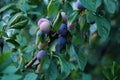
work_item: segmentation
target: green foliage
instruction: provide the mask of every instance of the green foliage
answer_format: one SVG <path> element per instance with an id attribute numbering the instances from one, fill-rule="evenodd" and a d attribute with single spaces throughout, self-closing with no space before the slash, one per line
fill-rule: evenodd
<path id="1" fill-rule="evenodd" d="M 0 80 L 57 80 L 120 80 L 119 73 L 120 75 L 120 66 L 119 68 L 120 60 L 120 53 L 119 55 L 120 49 L 120 30 L 119 25 L 120 17 L 119 12 L 120 14 L 119 7 L 120 5 L 118 0 L 80 0 L 82 5 L 87 9 L 81 11 L 73 7 L 77 5 L 73 3 L 77 0 L 2 0 L 0 3 Z M 66 36 L 67 42 L 65 46 L 58 52 L 55 49 L 57 42 L 58 36 L 59 38 L 58 32 L 59 28 L 62 23 L 62 17 L 61 12 L 65 12 L 68 19 L 67 23 L 68 31 Z M 49 34 L 36 34 L 39 30 L 37 23 L 40 18 L 47 18 L 50 22 L 51 26 L 51 30 Z M 40 61 L 36 60 L 36 56 L 39 51 L 38 47 L 40 43 L 47 44 L 42 48 L 49 53 L 47 56 L 43 56 Z M 29 67 L 25 67 L 33 61 L 34 63 Z M 39 70 L 38 65 L 41 65 Z"/>

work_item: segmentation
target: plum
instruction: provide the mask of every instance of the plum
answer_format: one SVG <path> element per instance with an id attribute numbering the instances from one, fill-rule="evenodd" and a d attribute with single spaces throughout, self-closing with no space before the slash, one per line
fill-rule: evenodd
<path id="1" fill-rule="evenodd" d="M 45 19 L 46 18 L 41 18 L 38 22 L 38 26 L 39 26 L 41 31 L 44 33 L 49 33 L 51 28 L 51 26 L 49 20 Z"/>
<path id="2" fill-rule="evenodd" d="M 63 23 L 62 23 L 59 29 L 58 33 L 62 36 L 66 36 L 67 34 L 67 24 Z"/>
<path id="3" fill-rule="evenodd" d="M 81 4 L 80 0 L 77 0 L 76 5 L 76 6 L 78 9 L 83 11 L 84 9 L 85 11 L 85 7 Z"/>
<path id="4" fill-rule="evenodd" d="M 57 43 L 55 47 L 56 51 L 59 51 L 66 45 L 67 39 L 61 36 L 58 38 L 58 39 Z"/>
<path id="5" fill-rule="evenodd" d="M 67 23 L 67 17 L 65 12 L 61 12 L 62 19 L 63 23 Z"/>
<path id="6" fill-rule="evenodd" d="M 37 60 L 39 60 L 45 55 L 47 55 L 47 52 L 44 50 L 40 50 L 37 55 Z"/>

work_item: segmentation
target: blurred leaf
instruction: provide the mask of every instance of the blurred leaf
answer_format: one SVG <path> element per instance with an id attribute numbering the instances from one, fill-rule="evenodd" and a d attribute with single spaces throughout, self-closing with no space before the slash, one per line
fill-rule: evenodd
<path id="1" fill-rule="evenodd" d="M 13 44 L 15 47 L 19 47 L 20 45 L 18 42 L 12 39 L 7 39 L 6 41 Z"/>
<path id="2" fill-rule="evenodd" d="M 71 58 L 74 57 L 75 57 L 75 58 L 77 61 L 79 68 L 79 69 L 83 71 L 86 65 L 87 61 L 87 60 L 83 54 L 81 53 L 76 53 L 75 49 L 73 45 L 71 45 L 69 51 L 69 55 L 70 53 Z"/>
<path id="3" fill-rule="evenodd" d="M 79 12 L 75 11 L 74 10 L 72 14 L 71 12 L 71 14 L 68 18 L 69 25 L 70 24 L 74 24 L 74 23 L 78 18 Z"/>
<path id="4" fill-rule="evenodd" d="M 18 13 L 14 15 L 10 20 L 8 24 L 8 27 L 20 29 L 24 27 L 26 27 L 27 23 L 28 23 L 28 19 L 25 15 L 21 13 Z"/>
<path id="5" fill-rule="evenodd" d="M 26 20 L 28 19 L 21 21 L 11 26 L 11 28 L 20 29 L 21 29 L 27 26 L 28 20 Z"/>
<path id="6" fill-rule="evenodd" d="M 97 9 L 95 2 L 91 0 L 80 0 L 83 6 L 89 10 L 96 12 L 96 7 Z"/>
<path id="7" fill-rule="evenodd" d="M 3 71 L 4 74 L 8 74 L 6 73 L 11 74 L 12 74 L 16 72 L 17 70 L 17 68 L 16 67 L 11 65 L 12 66 L 9 66 L 4 70 Z"/>
<path id="8" fill-rule="evenodd" d="M 71 71 L 75 69 L 75 66 L 66 60 L 64 56 L 59 54 L 56 55 L 58 55 L 61 67 L 61 71 L 63 75 L 62 74 L 63 78 L 65 78 L 69 75 Z"/>
<path id="9" fill-rule="evenodd" d="M 118 7 L 117 3 L 118 5 L 118 1 L 116 0 L 104 0 L 104 3 L 106 8 L 108 12 L 112 14 L 115 13 L 117 7 Z"/>
<path id="10" fill-rule="evenodd" d="M 55 47 L 57 43 L 57 39 L 55 40 L 50 44 L 49 48 L 50 50 L 55 52 L 56 51 Z"/>
<path id="11" fill-rule="evenodd" d="M 97 17 L 99 16 L 96 17 L 96 22 L 98 30 L 98 33 L 103 40 L 106 40 L 108 38 L 110 31 L 110 27 L 111 29 L 110 24 L 104 17 L 99 17 L 101 16 Z"/>
<path id="12" fill-rule="evenodd" d="M 58 13 L 60 11 L 61 3 L 60 5 L 60 0 L 50 0 L 50 1 L 47 7 L 47 13 L 49 17 L 53 19 Z"/>
<path id="13" fill-rule="evenodd" d="M 9 38 L 14 39 L 16 38 L 16 34 L 17 36 L 20 32 L 20 30 L 16 29 L 8 29 L 6 32 Z"/>
<path id="14" fill-rule="evenodd" d="M 79 22 L 80 28 L 80 30 L 82 30 L 86 22 L 86 16 L 84 15 L 81 17 L 79 17 L 80 23 Z"/>
<path id="15" fill-rule="evenodd" d="M 91 75 L 87 74 L 83 74 L 82 76 L 82 80 L 92 80 L 92 79 Z"/>
<path id="16" fill-rule="evenodd" d="M 96 8 L 97 8 L 101 5 L 102 1 L 103 0 L 95 0 Z"/>
<path id="17" fill-rule="evenodd" d="M 3 53 L 0 57 L 0 63 L 1 67 L 0 65 L 0 71 L 4 70 L 7 66 L 11 64 L 10 53 L 8 51 L 7 53 Z"/>
<path id="18" fill-rule="evenodd" d="M 69 1 L 66 1 L 63 6 L 63 8 L 62 8 L 64 12 L 65 12 L 67 16 L 71 15 L 71 14 L 73 11 L 73 9 Z"/>
<path id="19" fill-rule="evenodd" d="M 72 43 L 75 45 L 79 45 L 83 44 L 84 40 L 84 36 L 82 34 L 78 33 L 76 33 L 76 34 L 72 36 Z"/>
<path id="20" fill-rule="evenodd" d="M 20 75 L 14 74 L 10 74 L 8 75 L 4 75 L 1 80 L 9 80 L 7 79 L 12 80 L 17 80 L 21 79 L 22 76 Z"/>
<path id="21" fill-rule="evenodd" d="M 45 79 L 48 80 L 56 80 L 56 79 L 58 75 L 57 64 L 56 66 L 55 62 L 51 61 L 48 69 L 46 73 L 45 74 Z"/>
<path id="22" fill-rule="evenodd" d="M 119 65 L 115 62 L 113 62 L 112 66 L 106 67 L 104 69 L 103 73 L 106 79 L 111 80 L 119 80 L 120 78 L 118 74 L 120 73 L 120 69 Z"/>
<path id="23" fill-rule="evenodd" d="M 2 31 L 3 27 L 4 29 L 5 23 L 3 21 L 0 21 L 0 31 Z"/>
<path id="24" fill-rule="evenodd" d="M 86 14 L 87 22 L 90 23 L 96 20 L 94 19 L 96 18 L 94 14 L 93 13 L 88 11 Z"/>
<path id="25" fill-rule="evenodd" d="M 24 80 L 36 80 L 38 75 L 34 73 L 29 73 L 25 76 Z"/>
<path id="26" fill-rule="evenodd" d="M 32 44 L 33 45 L 28 44 L 30 45 L 26 47 L 23 51 L 27 53 L 31 53 L 32 52 L 36 49 L 36 45 Z"/>
<path id="27" fill-rule="evenodd" d="M 43 33 L 39 30 L 36 35 L 36 39 L 35 44 L 37 45 L 41 42 L 43 37 Z"/>
<path id="28" fill-rule="evenodd" d="M 47 71 L 50 65 L 50 60 L 48 56 L 43 56 L 45 57 L 42 57 L 40 64 L 41 68 L 40 66 L 40 72 Z"/>
<path id="29" fill-rule="evenodd" d="M 24 12 L 28 12 L 30 9 L 37 8 L 37 6 L 35 5 L 29 5 L 27 2 L 27 0 L 20 0 L 18 3 L 20 9 Z"/>
<path id="30" fill-rule="evenodd" d="M 58 31 L 59 28 L 62 22 L 62 18 L 60 13 L 58 13 L 54 21 L 53 25 L 53 29 L 56 31 Z"/>
<path id="31" fill-rule="evenodd" d="M 26 46 L 28 43 L 26 37 L 21 35 L 20 33 L 17 37 L 17 40 L 16 40 L 20 45 L 21 46 Z"/>
<path id="32" fill-rule="evenodd" d="M 16 8 L 16 5 L 14 3 L 10 3 L 12 4 L 9 4 L 5 6 L 0 9 L 0 13 L 4 11 L 9 9 Z"/>

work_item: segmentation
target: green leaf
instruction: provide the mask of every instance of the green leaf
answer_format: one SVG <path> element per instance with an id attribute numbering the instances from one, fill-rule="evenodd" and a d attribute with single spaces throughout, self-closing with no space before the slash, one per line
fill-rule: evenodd
<path id="1" fill-rule="evenodd" d="M 50 44 L 49 49 L 51 51 L 55 52 L 56 51 L 55 47 L 57 43 L 57 39 L 55 40 Z"/>
<path id="2" fill-rule="evenodd" d="M 2 21 L 0 21 L 0 31 L 2 31 L 5 25 L 6 24 Z"/>
<path id="3" fill-rule="evenodd" d="M 50 65 L 50 60 L 48 56 L 43 56 L 40 63 L 40 72 L 47 71 Z"/>
<path id="4" fill-rule="evenodd" d="M 26 26 L 28 22 L 28 18 L 23 14 L 22 13 L 18 13 L 16 14 L 12 17 L 8 23 L 8 27 L 19 29 L 20 29 Z"/>
<path id="5" fill-rule="evenodd" d="M 59 31 L 58 30 L 62 22 L 62 17 L 60 13 L 59 12 L 55 19 L 53 24 L 53 28 L 55 31 Z"/>
<path id="6" fill-rule="evenodd" d="M 58 75 L 57 64 L 54 63 L 56 62 L 51 61 L 49 68 L 45 74 L 45 79 L 48 80 L 56 80 L 56 79 Z"/>
<path id="7" fill-rule="evenodd" d="M 82 76 L 82 80 L 92 80 L 92 79 L 91 75 L 87 74 L 83 74 Z"/>
<path id="8" fill-rule="evenodd" d="M 16 67 L 11 65 L 12 66 L 9 66 L 4 70 L 3 71 L 4 74 L 8 74 L 6 73 L 11 74 L 12 74 L 16 72 L 17 70 L 17 68 Z"/>
<path id="9" fill-rule="evenodd" d="M 64 12 L 65 12 L 67 16 L 71 15 L 71 14 L 73 11 L 73 9 L 69 1 L 66 1 L 63 6 L 63 8 L 62 8 Z"/>
<path id="10" fill-rule="evenodd" d="M 79 69 L 83 71 L 86 65 L 87 61 L 86 57 L 81 53 L 76 53 L 75 49 L 73 45 L 71 45 L 69 51 L 69 53 L 72 59 L 74 56 L 74 60 L 75 58 L 78 64 L 79 68 Z"/>
<path id="11" fill-rule="evenodd" d="M 112 65 L 111 70 L 112 74 L 114 77 L 118 75 L 116 74 L 120 74 L 118 73 L 120 69 L 120 68 L 118 64 L 114 61 Z"/>
<path id="12" fill-rule="evenodd" d="M 75 69 L 75 66 L 69 62 L 65 59 L 64 55 L 60 55 L 58 52 L 57 55 L 58 55 L 61 67 L 62 76 L 65 77 L 67 77 L 70 73 L 71 71 Z"/>
<path id="13" fill-rule="evenodd" d="M 37 6 L 35 5 L 31 5 L 27 3 L 27 0 L 20 0 L 18 6 L 19 4 L 19 8 L 24 12 L 27 12 L 32 9 L 37 8 Z"/>
<path id="14" fill-rule="evenodd" d="M 4 70 L 7 66 L 11 64 L 10 53 L 9 52 L 7 53 L 3 53 L 0 57 L 0 71 Z"/>
<path id="15" fill-rule="evenodd" d="M 24 80 L 36 80 L 38 75 L 34 73 L 29 73 L 25 76 Z"/>
<path id="16" fill-rule="evenodd" d="M 90 23 L 96 20 L 94 19 L 96 18 L 94 14 L 92 12 L 88 11 L 86 14 L 87 22 Z"/>
<path id="17" fill-rule="evenodd" d="M 97 7 L 96 6 L 95 2 L 92 0 L 80 0 L 83 6 L 89 10 L 92 11 L 96 12 Z"/>
<path id="18" fill-rule="evenodd" d="M 116 10 L 118 6 L 118 1 L 116 0 L 104 0 L 105 6 L 108 12 L 112 14 L 115 13 Z"/>
<path id="19" fill-rule="evenodd" d="M 106 79 L 111 80 L 112 80 L 112 76 L 113 77 L 109 68 L 105 68 L 103 71 L 103 73 L 106 78 Z"/>
<path id="20" fill-rule="evenodd" d="M 61 3 L 60 5 L 60 0 L 50 0 L 50 1 L 47 7 L 47 13 L 49 17 L 53 19 L 58 13 L 60 11 Z"/>
<path id="21" fill-rule="evenodd" d="M 79 17 L 80 21 L 79 26 L 80 24 L 80 30 L 82 30 L 86 22 L 86 16 L 84 15 L 81 17 Z"/>
<path id="22" fill-rule="evenodd" d="M 12 39 L 15 39 L 16 35 L 18 35 L 20 32 L 20 30 L 16 29 L 8 29 L 6 33 L 7 33 L 8 37 Z"/>
<path id="23" fill-rule="evenodd" d="M 15 74 L 11 74 L 9 75 L 4 75 L 1 80 L 9 80 L 7 79 L 12 80 L 18 80 L 22 78 L 22 76 L 20 75 Z"/>
<path id="24" fill-rule="evenodd" d="M 18 42 L 12 39 L 7 39 L 6 41 L 13 44 L 15 47 L 19 47 L 20 45 Z"/>
<path id="25" fill-rule="evenodd" d="M 26 20 L 21 21 L 11 26 L 11 28 L 20 29 L 24 28 L 24 26 L 25 28 L 28 22 L 27 18 Z"/>
<path id="26" fill-rule="evenodd" d="M 33 52 L 36 48 L 36 45 L 32 44 L 33 45 L 29 44 L 30 45 L 26 47 L 23 51 L 29 54 L 29 53 Z"/>
<path id="27" fill-rule="evenodd" d="M 73 12 L 68 18 L 69 25 L 70 24 L 74 24 L 74 23 L 78 18 L 79 12 L 77 11 L 73 11 Z"/>
<path id="28" fill-rule="evenodd" d="M 96 4 L 96 8 L 97 8 L 101 5 L 102 1 L 103 0 L 94 0 Z"/>
<path id="29" fill-rule="evenodd" d="M 96 22 L 98 30 L 98 33 L 103 40 L 106 40 L 108 38 L 110 31 L 110 27 L 111 29 L 110 24 L 104 17 L 97 16 L 96 18 Z"/>
<path id="30" fill-rule="evenodd" d="M 1 8 L 0 9 L 0 13 L 4 11 L 9 9 L 16 8 L 16 5 L 14 3 L 10 3 L 12 4 L 9 4 Z"/>
<path id="31" fill-rule="evenodd" d="M 83 44 L 84 40 L 84 38 L 82 34 L 78 33 L 78 34 L 72 36 L 72 43 L 75 45 L 79 45 Z"/>

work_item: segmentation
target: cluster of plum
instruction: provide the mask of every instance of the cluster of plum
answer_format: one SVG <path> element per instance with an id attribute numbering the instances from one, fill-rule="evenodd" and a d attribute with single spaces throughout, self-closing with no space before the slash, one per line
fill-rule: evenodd
<path id="1" fill-rule="evenodd" d="M 51 30 L 52 32 L 51 28 L 52 28 L 50 23 L 49 20 L 45 19 L 46 18 L 41 18 L 38 22 L 39 29 L 36 36 L 36 44 L 38 45 L 38 49 L 40 50 L 37 54 L 37 55 L 33 60 L 33 61 L 29 63 L 26 67 L 29 68 L 30 65 L 36 60 L 40 61 L 41 59 L 44 55 L 48 55 L 48 52 L 45 50 L 43 49 L 47 46 L 49 46 L 49 45 L 52 41 L 53 40 L 56 40 L 54 39 L 52 39 L 50 38 L 54 38 L 54 37 L 51 37 Z M 56 38 L 57 38 L 57 42 L 55 46 L 55 51 L 59 52 L 66 44 L 67 42 L 67 37 L 66 39 L 67 33 L 67 18 L 65 13 L 63 12 L 61 12 L 62 20 L 62 24 L 61 24 L 59 29 L 57 33 L 56 31 L 56 35 L 57 37 Z M 48 36 L 51 40 L 48 40 L 50 41 L 44 40 L 47 38 L 45 38 L 44 37 Z M 37 71 L 39 72 L 40 67 L 40 63 L 37 67 Z M 42 39 L 43 38 L 45 39 L 42 40 L 39 39 L 41 39 L 41 35 L 42 37 L 43 35 Z"/>
<path id="2" fill-rule="evenodd" d="M 38 51 L 37 55 L 32 62 L 31 62 L 26 66 L 29 67 L 33 62 L 33 61 L 37 60 L 41 60 L 41 59 L 43 56 L 48 54 L 48 53 L 45 49 L 44 50 L 45 46 L 49 46 L 49 43 L 51 43 L 51 41 L 54 41 L 56 37 L 57 40 L 57 44 L 55 46 L 55 51 L 58 52 L 66 46 L 67 40 L 67 36 L 69 27 L 67 27 L 67 17 L 65 13 L 66 12 L 61 12 L 62 22 L 60 26 L 58 31 L 56 32 L 52 33 L 52 29 L 51 24 L 49 20 L 44 18 L 39 19 L 38 23 L 39 29 L 37 32 L 36 39 L 36 44 L 38 45 L 39 53 Z M 82 5 L 80 1 L 81 0 L 77 0 L 76 5 L 77 8 L 81 11 L 82 9 L 82 11 L 86 9 L 82 6 Z M 43 37 L 42 38 L 47 36 L 48 37 L 50 38 L 50 41 L 45 40 L 45 38 L 41 40 L 40 41 L 42 35 Z M 52 34 L 56 33 L 57 38 L 56 36 L 55 38 L 50 36 L 52 35 L 50 34 Z M 38 65 L 38 69 L 40 66 L 41 65 Z M 71 25 L 70 27 L 72 27 Z"/>
<path id="3" fill-rule="evenodd" d="M 67 37 L 66 39 L 67 35 L 67 31 L 68 33 L 67 26 L 67 17 L 65 13 L 66 12 L 61 12 L 62 22 L 60 26 L 58 31 L 57 32 L 53 32 L 52 34 L 52 29 L 50 21 L 44 18 L 39 19 L 38 24 L 39 28 L 36 35 L 36 45 L 38 45 L 39 53 L 38 51 L 37 56 L 34 57 L 36 58 L 34 58 L 27 64 L 25 68 L 26 68 L 26 69 L 31 67 L 33 63 L 37 60 L 40 61 L 43 56 L 48 55 L 50 54 L 46 51 L 45 47 L 50 45 L 53 41 L 57 39 L 57 42 L 55 46 L 55 50 L 56 52 L 60 52 L 60 50 L 64 48 L 67 42 Z M 41 68 L 40 67 L 40 63 L 37 67 L 37 69 Z M 50 35 L 55 34 L 53 37 Z M 49 38 L 51 40 L 48 40 L 48 36 Z M 40 70 L 36 70 L 38 71 Z"/>
<path id="4" fill-rule="evenodd" d="M 57 50 L 55 51 L 59 51 L 66 45 L 67 41 L 67 38 L 66 38 L 68 30 L 67 29 L 67 17 L 65 13 L 66 12 L 61 12 L 62 20 L 62 22 L 57 33 L 58 35 L 57 43 L 55 49 Z M 51 24 L 50 24 L 49 20 L 45 19 L 46 18 L 42 18 L 38 21 L 39 31 L 38 30 L 37 35 L 45 34 L 50 35 L 51 28 Z M 83 7 L 80 1 L 81 0 L 77 0 L 76 5 L 76 6 L 78 9 L 83 11 L 84 9 L 85 11 L 85 7 Z M 48 53 L 44 50 L 40 50 L 38 53 L 37 58 L 39 61 L 41 57 L 42 56 L 46 54 Z M 41 42 L 38 44 L 38 48 L 40 49 L 44 49 L 42 47 L 46 45 L 47 45 L 49 44 L 46 44 L 46 41 L 43 46 Z"/>
<path id="5" fill-rule="evenodd" d="M 56 32 L 57 38 L 56 36 L 57 40 L 57 43 L 55 47 L 55 50 L 58 52 L 65 46 L 67 42 L 67 37 L 66 39 L 67 33 L 67 17 L 65 13 L 63 12 L 61 12 L 62 20 L 62 22 L 59 28 L 58 32 Z M 45 37 L 46 34 L 47 36 L 51 35 L 51 25 L 49 21 L 50 20 L 44 19 L 46 18 L 41 18 L 38 22 L 39 29 L 37 33 L 37 38 L 36 39 L 40 38 L 43 33 Z M 44 55 L 48 53 L 44 50 L 43 51 L 44 46 L 48 46 L 50 41 L 51 41 L 51 39 L 48 43 L 45 39 L 45 41 L 38 41 L 40 40 L 36 41 L 37 46 L 38 44 L 38 49 L 40 50 L 37 55 L 37 59 L 39 60 L 42 58 L 40 57 Z"/>

